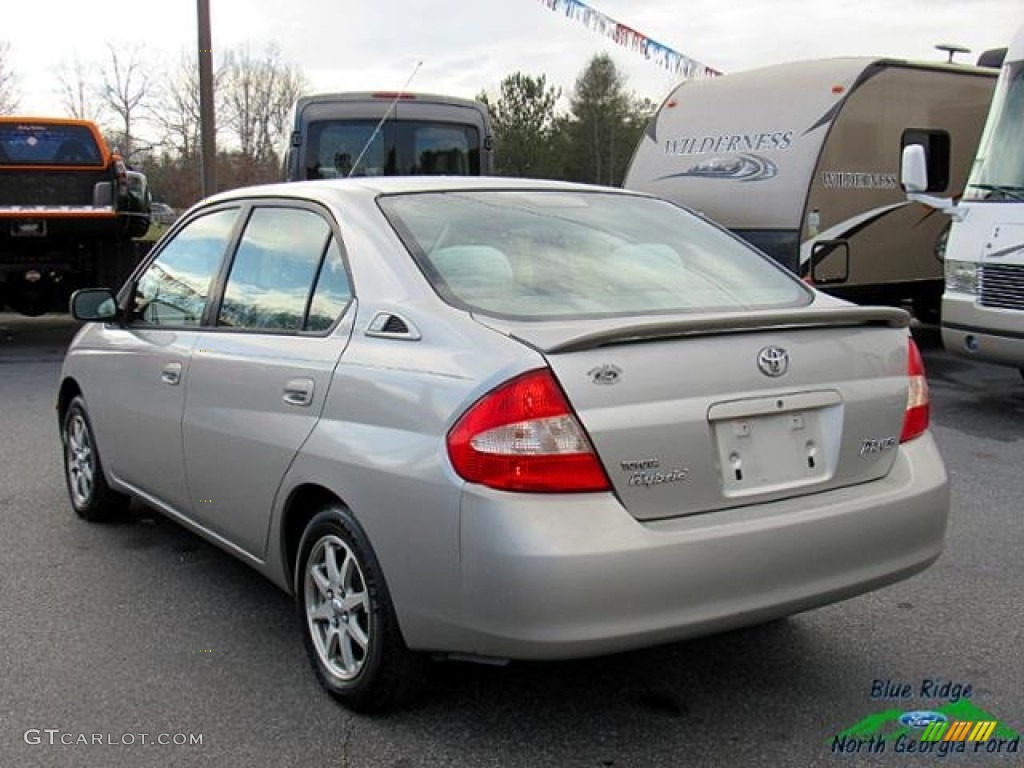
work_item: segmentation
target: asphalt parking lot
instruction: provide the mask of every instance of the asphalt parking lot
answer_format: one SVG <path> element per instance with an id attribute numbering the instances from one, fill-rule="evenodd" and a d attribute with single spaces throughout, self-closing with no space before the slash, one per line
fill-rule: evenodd
<path id="1" fill-rule="evenodd" d="M 1024 733 L 1024 621 L 1022 617 L 1024 530 L 1024 381 L 1017 371 L 955 359 L 940 348 L 934 330 L 918 329 L 931 384 L 934 431 L 952 477 L 953 502 L 946 554 L 927 572 L 884 590 L 769 625 L 640 652 L 570 663 L 514 664 L 502 669 L 457 663 L 438 665 L 427 693 L 412 709 L 386 717 L 353 716 L 322 694 L 308 666 L 290 599 L 245 566 L 141 506 L 126 523 L 94 527 L 75 518 L 66 499 L 53 406 L 61 357 L 76 324 L 64 316 L 25 319 L 0 313 L 0 681 L 0 766 L 297 766 L 318 764 L 404 768 L 423 766 L 712 766 L 925 765 L 938 759 L 936 754 L 835 753 L 835 735 L 885 709 L 935 708 L 957 697 Z M 1021 753 L 970 751 L 945 758 L 952 766 L 1021 765 Z"/>

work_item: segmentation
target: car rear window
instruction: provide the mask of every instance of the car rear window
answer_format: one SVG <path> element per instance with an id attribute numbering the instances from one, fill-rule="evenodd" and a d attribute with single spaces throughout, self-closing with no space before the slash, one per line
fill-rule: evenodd
<path id="1" fill-rule="evenodd" d="M 91 131 L 86 126 L 29 122 L 17 123 L 0 123 L 0 164 L 15 165 L 97 166 L 103 163 L 102 154 Z"/>
<path id="2" fill-rule="evenodd" d="M 462 191 L 381 196 L 378 203 L 435 289 L 447 302 L 486 314 L 519 319 L 569 318 L 785 307 L 810 303 L 813 295 L 799 280 L 735 237 L 691 213 L 662 200 L 614 193 L 563 191 Z"/>

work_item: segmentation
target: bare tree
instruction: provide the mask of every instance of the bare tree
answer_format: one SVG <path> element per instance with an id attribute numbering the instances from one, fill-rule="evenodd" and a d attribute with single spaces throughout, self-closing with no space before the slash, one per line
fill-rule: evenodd
<path id="1" fill-rule="evenodd" d="M 277 47 L 268 45 L 261 56 L 254 55 L 247 45 L 228 53 L 223 82 L 224 108 L 224 122 L 234 135 L 243 156 L 257 165 L 272 163 L 276 157 L 275 147 L 286 129 L 287 116 L 292 105 L 306 87 L 305 77 L 297 66 L 282 62 Z"/>
<path id="2" fill-rule="evenodd" d="M 74 118 L 97 122 L 103 117 L 104 107 L 102 96 L 103 88 L 97 80 L 90 81 L 88 73 L 90 69 L 95 70 L 90 64 L 82 62 L 77 55 L 70 61 L 62 61 L 57 73 L 58 91 L 66 114 Z"/>
<path id="3" fill-rule="evenodd" d="M 0 41 L 0 114 L 11 114 L 17 110 L 19 101 L 17 91 L 16 77 L 10 61 L 11 45 L 6 41 Z"/>
<path id="4" fill-rule="evenodd" d="M 113 132 L 117 137 L 121 154 L 127 162 L 131 162 L 134 155 L 150 150 L 153 146 L 139 140 L 136 123 L 141 122 L 152 90 L 151 74 L 143 60 L 142 48 L 139 44 L 119 45 L 108 43 L 109 61 L 103 72 L 103 92 L 105 105 L 115 114 L 117 125 Z"/>
<path id="5" fill-rule="evenodd" d="M 194 54 L 182 53 L 177 69 L 157 91 L 158 97 L 149 111 L 152 119 L 160 129 L 162 143 L 166 149 L 185 157 L 191 157 L 199 151 L 200 123 L 200 104 L 198 63 Z M 214 72 L 214 96 L 222 96 L 220 86 L 224 79 L 224 66 Z M 219 115 L 223 113 L 223 98 L 219 98 L 216 110 Z"/>

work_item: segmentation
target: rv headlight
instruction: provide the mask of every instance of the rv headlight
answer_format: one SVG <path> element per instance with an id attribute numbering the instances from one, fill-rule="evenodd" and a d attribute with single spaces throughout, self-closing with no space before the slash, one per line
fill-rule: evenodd
<path id="1" fill-rule="evenodd" d="M 974 262 L 957 261 L 948 259 L 944 262 L 945 268 L 945 291 L 975 295 L 977 291 L 978 264 Z"/>

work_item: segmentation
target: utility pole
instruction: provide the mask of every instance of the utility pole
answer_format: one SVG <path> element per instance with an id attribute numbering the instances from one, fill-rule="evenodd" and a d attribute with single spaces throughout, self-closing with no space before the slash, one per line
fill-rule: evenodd
<path id="1" fill-rule="evenodd" d="M 207 197 L 217 192 L 215 126 L 211 30 L 209 0 L 198 0 L 198 53 L 200 96 L 200 123 L 202 179 L 202 197 Z"/>

